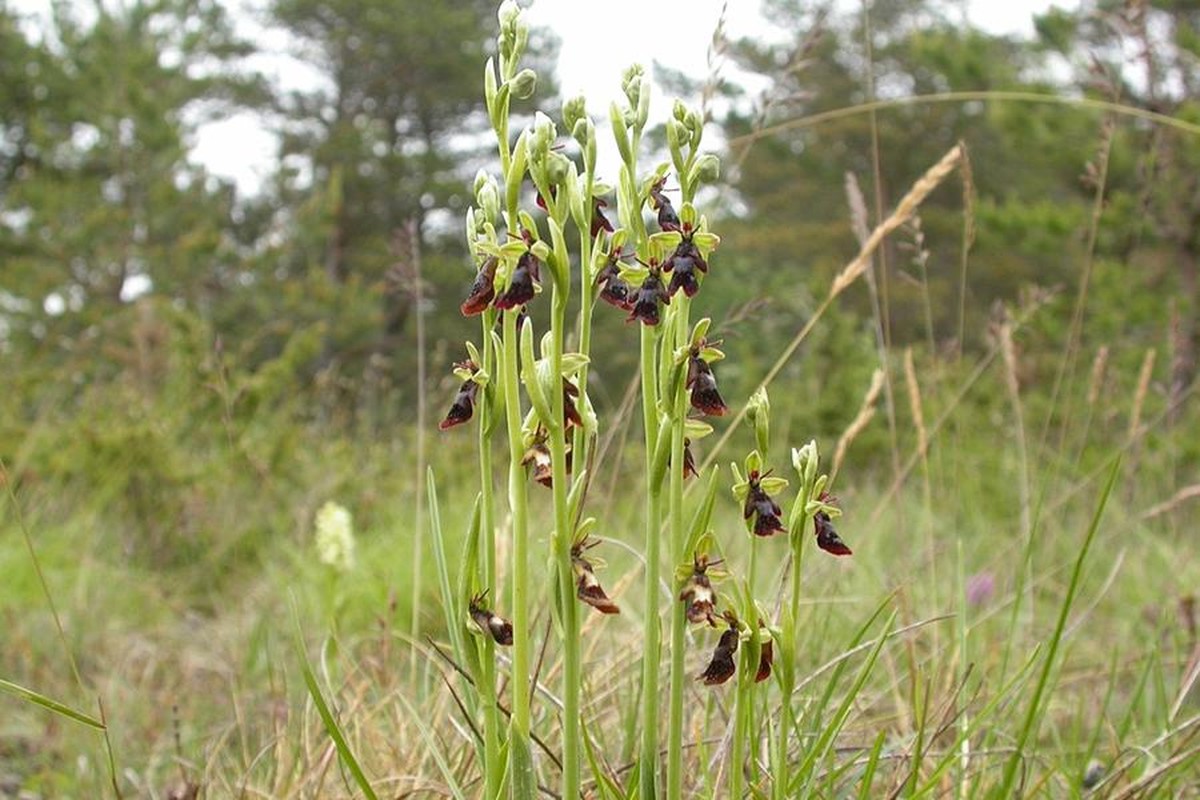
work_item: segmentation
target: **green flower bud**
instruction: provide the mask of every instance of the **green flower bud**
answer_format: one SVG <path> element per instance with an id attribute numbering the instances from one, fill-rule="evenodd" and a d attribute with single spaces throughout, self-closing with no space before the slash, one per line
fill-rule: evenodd
<path id="1" fill-rule="evenodd" d="M 692 176 L 701 183 L 711 184 L 717 182 L 720 176 L 720 160 L 715 154 L 704 154 L 697 160 L 692 169 Z"/>
<path id="2" fill-rule="evenodd" d="M 477 174 L 475 181 L 475 194 L 476 200 L 485 220 L 494 224 L 498 217 L 500 208 L 499 187 L 496 179 L 484 170 L 480 170 Z"/>
<path id="3" fill-rule="evenodd" d="M 760 387 L 751 397 L 747 406 L 748 415 L 753 424 L 756 438 L 757 450 L 764 455 L 768 452 L 769 442 L 769 425 L 770 405 L 768 396 L 765 387 Z"/>
<path id="4" fill-rule="evenodd" d="M 631 109 L 637 109 L 638 107 L 643 88 L 642 84 L 644 72 L 643 67 L 639 64 L 633 64 L 626 71 L 623 76 L 622 85 L 622 89 L 629 103 Z"/>
<path id="5" fill-rule="evenodd" d="M 520 8 L 514 0 L 504 0 L 499 7 L 497 14 L 500 30 L 505 31 L 510 30 L 515 27 L 517 21 L 520 15 Z"/>
<path id="6" fill-rule="evenodd" d="M 534 137 L 531 148 L 531 153 L 543 154 L 549 152 L 553 146 L 557 135 L 557 130 L 552 120 L 540 111 L 535 115 L 534 132 Z"/>
<path id="7" fill-rule="evenodd" d="M 521 100 L 529 99 L 535 93 L 537 85 L 537 78 L 536 74 L 532 69 L 526 68 L 517 73 L 510 82 L 510 90 L 514 98 Z"/>
<path id="8" fill-rule="evenodd" d="M 585 96 L 580 95 L 567 100 L 563 104 L 562 115 L 565 127 L 572 132 L 576 139 L 580 138 L 575 133 L 579 124 L 587 118 Z"/>
<path id="9" fill-rule="evenodd" d="M 568 158 L 557 152 L 553 151 L 548 153 L 546 160 L 546 174 L 550 184 L 555 186 L 563 184 L 568 178 L 572 164 Z"/>
<path id="10" fill-rule="evenodd" d="M 687 108 L 681 99 L 676 99 L 673 104 L 672 115 L 674 119 L 682 123 L 686 121 L 689 113 Z"/>

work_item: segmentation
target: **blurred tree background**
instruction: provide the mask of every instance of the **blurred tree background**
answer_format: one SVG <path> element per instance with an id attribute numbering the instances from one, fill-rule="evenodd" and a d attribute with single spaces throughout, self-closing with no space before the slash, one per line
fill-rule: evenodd
<path id="1" fill-rule="evenodd" d="M 479 331 L 456 311 L 474 274 L 460 235 L 475 171 L 488 166 L 480 66 L 494 47 L 494 0 L 272 0 L 260 24 L 283 35 L 324 80 L 309 92 L 281 91 L 253 70 L 258 43 L 243 37 L 221 0 L 133 0 L 120 4 L 54 4 L 47 19 L 26 17 L 0 0 L 0 447 L 7 481 L 43 531 L 82 523 L 92 558 L 168 576 L 161 591 L 190 609 L 213 610 L 228 586 L 262 572 L 270 554 L 306 547 L 314 509 L 330 496 L 343 496 L 384 559 L 411 518 L 418 408 L 431 429 L 455 390 L 450 365 Z M 1200 125 L 1200 2 L 1091 0 L 1038 18 L 1034 39 L 995 35 L 966 25 L 950 0 L 876 0 L 867 15 L 795 0 L 764 0 L 783 41 L 722 41 L 728 68 L 715 83 L 658 70 L 661 84 L 709 107 L 725 180 L 705 211 L 723 240 L 698 303 L 726 340 L 721 390 L 738 407 L 817 307 L 835 275 L 922 172 L 960 140 L 970 153 L 969 181 L 945 184 L 879 253 L 870 276 L 838 301 L 772 387 L 774 413 L 795 439 L 834 440 L 854 417 L 874 368 L 888 368 L 887 414 L 855 443 L 845 483 L 887 485 L 913 436 L 901 364 L 910 347 L 928 391 L 927 423 L 995 350 L 997 327 L 1028 312 L 1017 334 L 1017 367 L 1032 436 L 1040 442 L 1078 439 L 1078 459 L 1054 467 L 1081 476 L 1142 424 L 1163 418 L 1137 467 L 1156 497 L 1196 478 L 1200 452 L 1195 401 L 1200 253 L 1200 139 L 1195 134 L 1083 103 L 1095 99 Z M 243 196 L 190 157 L 199 124 L 249 110 L 278 134 L 278 153 L 259 194 Z M 620 403 L 638 356 L 622 315 L 601 306 L 594 349 L 614 355 L 593 373 L 601 417 Z M 990 458 L 1005 459 L 1004 381 L 989 373 L 964 396 L 957 423 Z M 533 41 L 539 94 L 522 109 L 557 106 L 551 72 L 558 43 L 544 30 Z M 842 114 L 840 110 L 876 100 L 987 91 L 1034 94 L 1074 103 L 987 99 L 974 94 Z M 472 442 L 444 433 L 430 458 L 445 474 L 471 459 Z"/>
<path id="2" fill-rule="evenodd" d="M 475 169 L 488 166 L 478 67 L 493 46 L 491 0 L 451 4 L 274 0 L 262 21 L 323 77 L 311 91 L 280 91 L 252 69 L 256 43 L 240 37 L 227 8 L 214 0 L 162 0 L 86 9 L 57 3 L 43 20 L 0 6 L 0 349 L 7 383 L 0 404 L 0 452 L 15 480 L 81 497 L 102 484 L 125 551 L 186 564 L 188 531 L 198 552 L 209 552 L 212 536 L 256 547 L 329 448 L 408 447 L 419 404 L 443 405 L 453 383 L 447 368 L 473 330 L 454 310 L 471 276 L 459 232 Z M 1072 360 L 1111 346 L 1112 381 L 1130 375 L 1154 349 L 1153 386 L 1175 420 L 1195 380 L 1200 203 L 1195 135 L 1138 119 L 1071 105 L 982 99 L 986 91 L 1101 100 L 1195 122 L 1200 5 L 1099 1 L 1039 17 L 1034 39 L 994 35 L 961 23 L 954 4 L 928 0 L 876 1 L 867 14 L 784 0 L 768 0 L 766 12 L 789 37 L 774 43 L 722 40 L 725 77 L 709 81 L 658 71 L 666 88 L 707 103 L 724 138 L 725 186 L 711 198 L 715 226 L 725 238 L 704 299 L 734 354 L 721 373 L 731 397 L 746 395 L 813 309 L 865 230 L 877 223 L 922 171 L 959 140 L 969 148 L 969 182 L 940 189 L 921 210 L 919 222 L 886 242 L 869 280 L 841 300 L 776 386 L 795 402 L 780 405 L 794 429 L 832 437 L 848 423 L 875 366 L 888 365 L 890 435 L 876 425 L 855 456 L 868 477 L 903 426 L 893 367 L 908 346 L 945 382 L 991 346 L 999 306 L 1019 309 L 1037 287 L 1048 305 L 1023 331 L 1022 379 L 1056 431 L 1072 399 L 1053 396 L 1067 370 L 1056 354 L 1070 337 Z M 199 124 L 249 110 L 279 135 L 277 159 L 257 195 L 244 196 L 189 157 Z M 619 404 L 636 359 L 621 316 L 601 307 L 597 345 L 615 356 L 595 371 L 597 403 Z M 259 511 L 217 524 L 208 516 L 262 490 L 258 480 L 281 493 Z M 553 97 L 554 36 L 542 31 L 532 47 L 542 76 L 538 101 Z M 948 92 L 967 95 L 841 114 L 855 104 Z M 429 378 L 418 386 L 417 312 L 423 317 Z M 1195 462 L 1196 445 L 1181 444 L 1176 468 Z M 327 473 L 325 482 L 352 481 L 352 469 Z M 995 402 L 983 391 L 973 401 L 983 410 Z"/>

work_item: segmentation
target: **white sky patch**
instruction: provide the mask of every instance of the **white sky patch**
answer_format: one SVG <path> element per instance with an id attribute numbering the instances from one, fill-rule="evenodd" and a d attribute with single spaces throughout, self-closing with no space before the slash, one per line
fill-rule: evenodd
<path id="1" fill-rule="evenodd" d="M 726 32 L 729 37 L 758 36 L 769 41 L 787 35 L 762 16 L 759 0 L 606 0 L 585 4 L 574 0 L 523 0 L 529 24 L 553 29 L 562 41 L 556 75 L 564 98 L 584 93 L 591 115 L 603 123 L 610 103 L 621 98 L 621 75 L 632 63 L 640 63 L 652 74 L 653 61 L 702 79 L 710 72 L 707 58 L 712 36 L 724 8 Z M 275 166 L 278 139 L 265 119 L 247 112 L 201 125 L 196 132 L 192 157 L 215 175 L 234 180 L 243 195 L 257 192 Z M 325 80 L 318 69 L 293 56 L 286 33 L 262 25 L 264 0 L 234 0 L 228 5 L 242 33 L 262 50 L 251 59 L 250 67 L 261 71 L 277 88 L 303 90 L 318 86 Z M 993 33 L 1033 35 L 1032 17 L 1053 7 L 1078 8 L 1079 0 L 960 0 L 946 3 L 948 16 L 953 20 L 958 12 L 964 20 Z M 11 0 L 11 8 L 43 20 L 49 18 L 49 0 Z M 662 121 L 670 112 L 669 98 L 656 93 L 652 103 L 652 122 Z M 851 13 L 861 7 L 859 0 L 837 0 L 842 9 Z M 612 158 L 611 153 L 602 153 L 602 161 Z"/>

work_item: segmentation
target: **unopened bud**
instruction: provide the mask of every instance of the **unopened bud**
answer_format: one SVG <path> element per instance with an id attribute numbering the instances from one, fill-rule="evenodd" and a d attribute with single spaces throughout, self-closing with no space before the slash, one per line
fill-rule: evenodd
<path id="1" fill-rule="evenodd" d="M 769 427 L 770 405 L 768 396 L 765 387 L 760 387 L 750 398 L 747 407 L 748 415 L 753 423 L 758 451 L 765 457 L 768 451 L 769 443 Z"/>
<path id="2" fill-rule="evenodd" d="M 537 84 L 537 75 L 532 69 L 526 68 L 516 74 L 510 82 L 510 90 L 513 97 L 519 100 L 524 100 L 532 97 L 536 90 Z"/>
<path id="3" fill-rule="evenodd" d="M 546 173 L 550 183 L 555 186 L 563 184 L 570 174 L 571 163 L 568 158 L 557 152 L 551 151 L 548 155 L 546 161 Z"/>
<path id="4" fill-rule="evenodd" d="M 711 184 L 719 180 L 720 174 L 720 160 L 715 154 L 704 154 L 698 159 L 693 168 L 693 175 L 702 183 Z"/>
<path id="5" fill-rule="evenodd" d="M 586 118 L 586 102 L 584 96 L 580 95 L 564 101 L 562 113 L 564 124 L 567 129 L 572 131 L 573 135 L 577 129 L 578 124 Z"/>
<path id="6" fill-rule="evenodd" d="M 520 14 L 520 8 L 514 0 L 505 0 L 501 4 L 497 13 L 499 25 L 502 31 L 514 27 Z"/>

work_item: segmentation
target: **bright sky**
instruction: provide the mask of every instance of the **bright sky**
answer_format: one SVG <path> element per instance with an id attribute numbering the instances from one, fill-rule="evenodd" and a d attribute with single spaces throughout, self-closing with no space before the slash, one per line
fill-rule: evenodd
<path id="1" fill-rule="evenodd" d="M 653 60 L 698 77 L 708 75 L 707 51 L 719 17 L 726 6 L 726 30 L 730 36 L 753 35 L 776 39 L 777 29 L 759 14 L 760 0 L 533 0 L 520 0 L 531 24 L 556 30 L 562 41 L 558 77 L 564 97 L 584 93 L 592 115 L 605 114 L 610 102 L 620 96 L 620 75 L 631 63 L 641 63 L 649 70 Z M 275 139 L 258 118 L 248 114 L 206 125 L 197 133 L 193 157 L 219 175 L 234 178 L 242 191 L 252 192 L 263 182 L 275 160 Z M 1076 7 L 1080 0 L 957 0 L 969 22 L 998 33 L 1032 33 L 1032 16 L 1053 6 Z M 291 59 L 266 57 L 257 65 L 278 84 L 290 88 L 300 88 L 314 80 L 313 70 Z M 263 0 L 233 0 L 232 5 L 242 19 L 254 17 Z M 49 0 L 16 0 L 11 4 L 19 11 L 45 14 Z M 260 30 L 253 33 L 269 49 L 285 52 L 287 43 Z M 669 105 L 662 99 L 651 109 L 660 118 L 669 112 Z M 856 9 L 863 0 L 837 0 L 846 9 Z"/>

